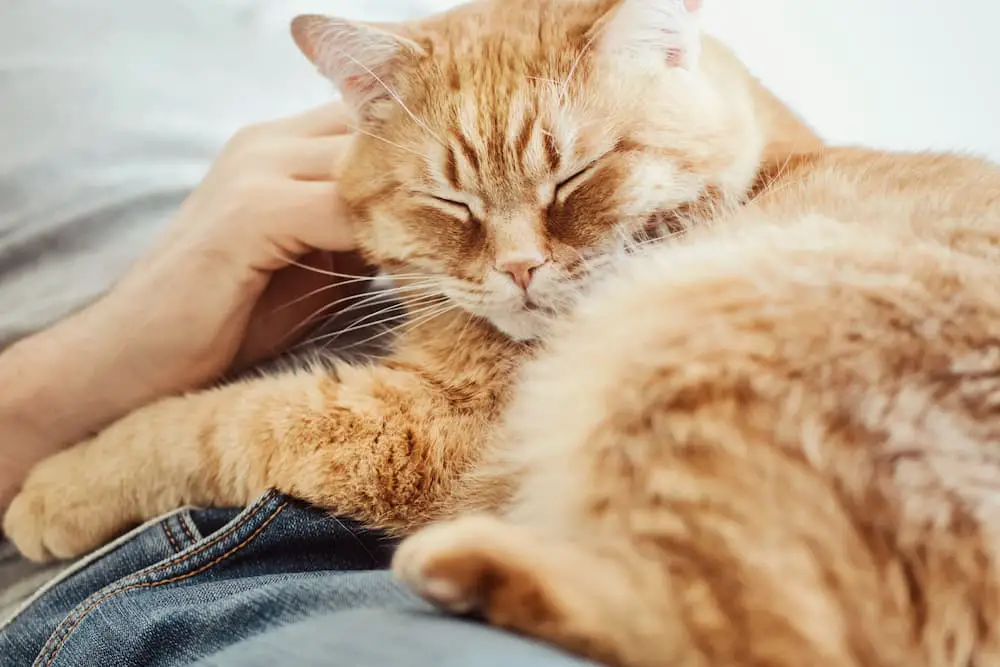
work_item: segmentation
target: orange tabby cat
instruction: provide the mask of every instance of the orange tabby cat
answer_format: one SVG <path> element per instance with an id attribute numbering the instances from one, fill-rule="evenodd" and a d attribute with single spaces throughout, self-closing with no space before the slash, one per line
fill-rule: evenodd
<path id="1" fill-rule="evenodd" d="M 826 149 L 756 84 L 723 48 L 699 37 L 693 0 L 484 0 L 415 24 L 376 27 L 312 16 L 294 25 L 299 44 L 357 108 L 363 125 L 343 186 L 368 256 L 390 270 L 427 275 L 426 302 L 456 307 L 417 312 L 391 357 L 378 364 L 271 377 L 153 404 L 36 468 L 5 518 L 4 528 L 26 554 L 38 559 L 76 555 L 136 522 L 184 503 L 237 505 L 272 486 L 377 526 L 403 532 L 474 509 L 487 512 L 438 522 L 405 541 L 394 562 L 398 575 L 430 600 L 613 664 L 633 666 L 979 666 L 1000 664 L 996 629 L 1000 470 L 1000 170 L 973 159 Z M 618 247 L 652 221 L 689 233 L 623 259 Z"/>
<path id="2" fill-rule="evenodd" d="M 475 466 L 509 399 L 512 378 L 556 313 L 571 305 L 594 266 L 617 254 L 623 239 L 669 212 L 711 201 L 740 202 L 753 181 L 767 136 L 818 145 L 813 135 L 751 79 L 731 54 L 712 42 L 697 67 L 695 26 L 684 11 L 662 16 L 676 32 L 665 34 L 652 61 L 645 52 L 646 26 L 634 23 L 651 3 L 632 0 L 616 10 L 617 2 L 496 2 L 473 4 L 406 26 L 375 26 L 318 17 L 301 17 L 292 28 L 298 44 L 356 108 L 362 124 L 340 186 L 355 218 L 360 244 L 371 260 L 392 273 L 423 276 L 413 284 L 401 280 L 414 320 L 385 361 L 262 378 L 157 403 L 127 417 L 97 436 L 37 467 L 5 519 L 6 531 L 31 558 L 70 557 L 92 548 L 134 523 L 184 504 L 242 505 L 271 486 L 378 526 L 405 532 L 449 511 L 461 476 Z"/>

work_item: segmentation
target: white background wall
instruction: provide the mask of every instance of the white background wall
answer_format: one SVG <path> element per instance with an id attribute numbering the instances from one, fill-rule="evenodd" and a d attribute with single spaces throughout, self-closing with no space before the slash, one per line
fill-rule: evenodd
<path id="1" fill-rule="evenodd" d="M 1000 160 L 1000 3 L 984 0 L 705 0 L 705 28 L 731 45 L 766 83 L 801 113 L 831 141 L 903 149 L 956 149 L 988 154 Z"/>

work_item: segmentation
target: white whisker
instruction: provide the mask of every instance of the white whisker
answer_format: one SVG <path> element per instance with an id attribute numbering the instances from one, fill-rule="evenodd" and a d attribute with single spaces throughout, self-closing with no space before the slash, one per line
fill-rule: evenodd
<path id="1" fill-rule="evenodd" d="M 406 304 L 396 304 L 378 311 L 366 317 L 365 320 L 390 314 L 395 313 L 376 321 L 370 321 L 363 324 L 359 321 L 352 324 L 344 329 L 312 338 L 301 345 L 311 345 L 323 341 L 328 345 L 347 333 L 355 331 L 374 327 L 406 317 L 411 317 L 415 313 L 419 314 L 441 305 L 443 297 L 439 297 L 439 300 L 427 303 L 417 304 L 420 306 L 408 312 L 404 310 Z"/>
<path id="2" fill-rule="evenodd" d="M 385 330 L 369 337 L 346 346 L 344 349 L 349 349 L 369 343 L 379 338 L 396 332 L 403 328 L 416 327 L 426 323 L 435 318 L 456 308 L 455 304 L 449 304 L 442 306 L 438 306 L 438 310 L 433 310 L 435 306 L 431 306 L 416 312 L 423 313 L 419 319 L 413 320 L 409 319 L 393 327 L 389 327 Z M 433 311 L 427 314 L 427 310 Z"/>
<path id="3" fill-rule="evenodd" d="M 425 158 L 428 156 L 394 142 L 356 126 L 349 126 L 350 130 L 369 137 L 421 158 Z"/>
<path id="4" fill-rule="evenodd" d="M 371 320 L 391 312 L 399 311 L 395 317 L 401 317 L 410 313 L 415 306 L 421 306 L 446 299 L 442 295 L 436 294 L 429 294 L 421 296 L 413 297 L 407 301 L 401 300 L 395 300 L 384 308 L 369 314 L 355 321 L 346 329 L 339 331 L 338 335 L 370 326 L 372 327 Z"/>
<path id="5" fill-rule="evenodd" d="M 404 291 L 428 290 L 429 285 L 418 285 L 399 288 L 388 288 L 377 291 L 373 294 L 368 292 L 363 292 L 346 296 L 324 305 L 306 317 L 292 329 L 282 337 L 282 342 L 285 342 L 304 327 L 316 321 L 324 314 L 335 310 L 337 306 L 353 300 L 361 299 L 362 301 L 331 313 L 330 319 L 372 303 L 378 303 L 380 299 L 389 302 L 395 303 L 399 301 L 398 295 Z"/>
<path id="6" fill-rule="evenodd" d="M 426 124 L 426 123 L 417 117 L 402 100 L 397 92 L 389 86 L 369 67 L 355 58 L 345 51 L 340 51 L 341 55 L 346 58 L 369 74 L 395 101 L 414 122 L 424 130 L 441 145 L 446 145 Z"/>
<path id="7" fill-rule="evenodd" d="M 383 302 L 398 301 L 406 301 L 407 299 L 422 298 L 422 293 L 433 293 L 439 296 L 439 291 L 434 289 L 435 285 L 429 282 L 428 283 L 403 287 L 392 290 L 377 291 L 364 300 L 357 302 L 342 310 L 337 314 L 343 314 L 358 310 L 370 305 Z"/>

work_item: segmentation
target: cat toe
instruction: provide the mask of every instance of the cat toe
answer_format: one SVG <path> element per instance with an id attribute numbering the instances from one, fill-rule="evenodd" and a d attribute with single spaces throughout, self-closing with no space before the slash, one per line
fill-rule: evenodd
<path id="1" fill-rule="evenodd" d="M 66 451 L 39 464 L 30 474 L 21 491 L 14 499 L 4 516 L 3 532 L 25 557 L 36 562 L 71 559 L 84 555 L 120 533 L 123 526 L 120 506 L 111 499 L 103 497 L 96 485 L 83 483 L 76 472 L 79 468 L 71 451 Z"/>
<path id="2" fill-rule="evenodd" d="M 3 533 L 15 546 L 24 557 L 30 560 L 41 563 L 52 561 L 56 557 L 45 545 L 44 498 L 23 492 L 16 496 L 4 515 L 3 524 Z"/>
<path id="3" fill-rule="evenodd" d="M 103 541 L 94 531 L 86 513 L 61 506 L 57 496 L 28 488 L 15 497 L 4 518 L 3 532 L 26 558 L 39 563 L 71 559 L 83 555 L 99 545 Z"/>
<path id="4" fill-rule="evenodd" d="M 439 524 L 425 529 L 403 542 L 393 561 L 393 569 L 397 577 L 424 599 L 452 613 L 465 614 L 480 610 L 487 598 L 490 581 L 497 572 L 495 559 L 490 550 L 490 536 L 498 522 L 485 517 L 475 517 Z"/>

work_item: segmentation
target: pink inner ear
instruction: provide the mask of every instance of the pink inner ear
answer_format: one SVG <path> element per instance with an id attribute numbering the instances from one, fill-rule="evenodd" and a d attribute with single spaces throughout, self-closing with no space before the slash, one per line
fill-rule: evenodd
<path id="1" fill-rule="evenodd" d="M 684 63 L 684 52 L 678 48 L 671 48 L 667 50 L 666 56 L 668 65 L 675 67 L 681 67 Z"/>
<path id="2" fill-rule="evenodd" d="M 690 12 L 694 13 L 700 11 L 702 7 L 702 0 L 684 0 L 685 9 Z"/>

